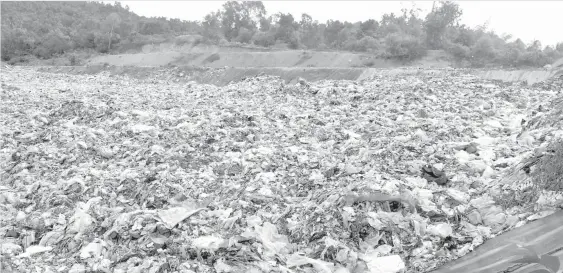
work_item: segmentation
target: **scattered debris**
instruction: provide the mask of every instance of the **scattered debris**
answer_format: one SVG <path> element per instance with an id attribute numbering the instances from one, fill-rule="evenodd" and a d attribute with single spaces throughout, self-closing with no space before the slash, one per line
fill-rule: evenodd
<path id="1" fill-rule="evenodd" d="M 340 81 L 299 82 L 289 87 L 278 77 L 261 75 L 221 87 L 148 78 L 141 80 L 101 73 L 94 75 L 49 74 L 22 67 L 14 67 L 1 73 L 3 90 L 0 133 L 3 141 L 0 150 L 0 255 L 10 261 L 10 271 L 29 272 L 39 267 L 46 272 L 242 272 L 425 272 L 463 255 L 490 238 L 513 227 L 544 216 L 559 208 L 562 198 L 560 192 L 544 190 L 533 202 L 499 203 L 504 193 L 526 185 L 506 182 L 503 175 L 528 159 L 546 154 L 548 149 L 536 150 L 563 136 L 561 125 L 544 119 L 557 116 L 552 108 L 535 111 L 546 102 L 561 99 L 560 86 L 552 82 L 531 86 L 493 83 L 456 69 L 414 74 L 380 71 L 362 82 Z"/>

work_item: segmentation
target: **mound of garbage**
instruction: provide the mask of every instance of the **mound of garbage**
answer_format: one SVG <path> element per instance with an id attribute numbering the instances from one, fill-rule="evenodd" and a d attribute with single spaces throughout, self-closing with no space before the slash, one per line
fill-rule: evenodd
<path id="1" fill-rule="evenodd" d="M 499 202 L 504 176 L 539 149 L 563 137 L 561 122 L 554 122 L 558 109 L 551 102 L 561 101 L 561 85 L 552 87 L 492 82 L 457 70 L 446 70 L 438 74 L 376 74 L 361 81 L 331 81 L 286 83 L 277 76 L 257 76 L 222 87 L 155 79 L 142 80 L 104 73 L 92 75 L 53 74 L 22 67 L 8 67 L 1 73 L 0 226 L 1 265 L 10 272 L 85 272 L 426 272 L 468 253 L 488 239 L 559 209 L 563 194 L 550 190 L 542 191 L 534 204 Z"/>

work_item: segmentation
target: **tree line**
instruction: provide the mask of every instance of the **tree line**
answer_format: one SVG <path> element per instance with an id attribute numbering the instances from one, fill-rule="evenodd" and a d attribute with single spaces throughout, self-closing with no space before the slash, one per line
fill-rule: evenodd
<path id="1" fill-rule="evenodd" d="M 48 58 L 77 50 L 90 50 L 101 53 L 120 52 L 140 48 L 144 45 L 172 41 L 178 44 L 191 42 L 224 45 L 235 44 L 262 47 L 288 47 L 292 49 L 327 50 L 343 50 L 373 54 L 379 57 L 409 61 L 423 57 L 430 50 L 442 50 L 448 52 L 458 62 L 474 66 L 498 65 L 517 67 L 526 66 L 541 67 L 563 57 L 563 43 L 545 47 L 538 41 L 527 44 L 508 35 L 500 35 L 487 29 L 486 24 L 472 28 L 459 22 L 463 12 L 457 3 L 449 1 L 440 2 L 422 19 L 419 8 L 403 9 L 398 13 L 384 14 L 379 20 L 373 19 L 353 23 L 344 21 L 332 20 L 322 23 L 315 20 L 308 14 L 302 14 L 300 18 L 294 18 L 292 14 L 278 13 L 268 15 L 262 1 L 230 1 L 223 4 L 222 8 L 205 16 L 202 21 L 190 21 L 162 18 L 148 18 L 137 15 L 118 2 L 113 5 L 99 2 L 2 2 L 2 60 L 31 56 Z"/>

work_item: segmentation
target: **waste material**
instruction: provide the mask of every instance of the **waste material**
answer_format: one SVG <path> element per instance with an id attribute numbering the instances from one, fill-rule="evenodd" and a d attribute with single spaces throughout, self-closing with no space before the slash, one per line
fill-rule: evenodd
<path id="1" fill-rule="evenodd" d="M 13 272 L 30 272 L 40 267 L 44 272 L 361 272 L 427 272 L 470 251 L 496 235 L 560 208 L 561 192 L 542 190 L 541 204 L 499 204 L 505 174 L 532 155 L 536 149 L 563 136 L 562 124 L 545 120 L 557 117 L 555 108 L 537 112 L 540 105 L 547 107 L 551 101 L 561 100 L 561 85 L 554 81 L 532 86 L 483 80 L 464 71 L 446 70 L 436 73 L 406 74 L 381 72 L 361 81 L 324 81 L 288 84 L 276 77 L 262 75 L 223 86 L 178 83 L 160 79 L 142 80 L 102 73 L 94 75 L 47 74 L 32 68 L 14 67 L 1 71 L 0 152 L 0 240 L 2 263 Z"/>

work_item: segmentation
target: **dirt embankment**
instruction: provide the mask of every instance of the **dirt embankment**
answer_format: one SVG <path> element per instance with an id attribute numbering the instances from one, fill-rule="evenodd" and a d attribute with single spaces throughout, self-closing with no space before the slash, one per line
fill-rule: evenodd
<path id="1" fill-rule="evenodd" d="M 404 74 L 439 74 L 449 70 L 441 68 L 429 69 L 422 69 L 414 67 L 403 67 L 386 69 L 376 68 L 330 67 L 229 67 L 225 68 L 186 66 L 138 66 L 134 65 L 126 66 L 88 65 L 90 66 L 50 66 L 40 67 L 39 71 L 58 73 L 66 73 L 78 75 L 83 74 L 95 74 L 106 72 L 112 75 L 124 75 L 139 79 L 161 79 L 174 82 L 187 82 L 194 81 L 198 83 L 222 86 L 251 77 L 264 74 L 274 76 L 278 76 L 287 83 L 294 82 L 301 77 L 310 82 L 325 80 L 366 80 L 379 73 L 391 75 Z M 513 76 L 519 72 L 513 71 L 487 71 L 466 69 L 470 73 L 475 74 L 485 79 L 499 80 L 509 82 L 523 81 L 531 85 L 562 74 L 563 70 L 559 70 L 559 72 L 547 71 L 543 73 L 530 71 L 524 72 L 520 71 L 520 77 Z"/>
<path id="2" fill-rule="evenodd" d="M 226 48 L 214 46 L 180 47 L 161 47 L 146 50 L 142 53 L 98 56 L 89 60 L 86 66 L 80 67 L 56 67 L 42 68 L 46 71 L 61 72 L 76 74 L 90 74 L 107 71 L 115 75 L 128 75 L 137 78 L 155 77 L 178 82 L 195 81 L 199 83 L 214 84 L 220 86 L 249 77 L 264 74 L 278 76 L 287 82 L 291 82 L 300 77 L 308 81 L 327 80 L 363 80 L 369 78 L 380 70 L 389 71 L 393 73 L 422 73 L 422 68 L 426 74 L 430 70 L 446 70 L 451 68 L 451 63 L 447 54 L 440 50 L 431 51 L 422 59 L 409 64 L 389 60 L 379 59 L 371 55 L 346 52 L 328 52 L 293 50 L 274 50 L 264 51 L 248 49 Z M 548 69 L 531 71 L 527 70 L 516 70 L 512 71 L 498 70 L 471 70 L 479 77 L 490 80 L 498 80 L 508 82 L 525 82 L 530 85 L 544 81 L 563 73 L 563 59 L 555 63 Z"/>
<path id="3" fill-rule="evenodd" d="M 510 71 L 502 70 L 496 70 L 484 71 L 479 74 L 482 78 L 493 80 L 498 80 L 506 82 L 524 82 L 530 85 L 543 82 L 549 79 L 559 77 L 557 76 L 563 75 L 563 57 L 555 62 L 551 65 L 547 65 L 544 69 L 526 70 L 514 70 Z"/>
<path id="4" fill-rule="evenodd" d="M 142 79 L 156 79 L 165 80 L 173 82 L 189 82 L 193 81 L 204 84 L 211 84 L 219 86 L 223 86 L 246 78 L 264 74 L 267 75 L 278 76 L 287 83 L 293 82 L 299 78 L 302 78 L 308 81 L 331 80 L 356 80 L 360 78 L 367 78 L 371 73 L 366 73 L 367 69 L 357 68 L 308 68 L 304 67 L 296 68 L 287 68 L 283 67 L 277 68 L 239 68 L 235 67 L 229 68 L 175 67 L 148 67 L 126 66 L 99 66 L 51 67 L 42 67 L 38 69 L 44 72 L 61 73 L 65 73 L 77 75 L 86 74 L 95 74 L 107 72 L 111 75 L 125 75 L 133 78 Z"/>
<path id="5" fill-rule="evenodd" d="M 143 79 L 164 80 L 170 82 L 194 82 L 204 84 L 212 84 L 218 86 L 222 86 L 248 78 L 260 75 L 278 76 L 287 83 L 296 83 L 301 78 L 309 82 L 314 82 L 324 80 L 340 80 L 361 81 L 368 80 L 378 75 L 382 74 L 390 76 L 402 75 L 425 74 L 440 75 L 450 70 L 448 69 L 436 69 L 400 68 L 388 69 L 366 68 L 355 68 L 325 67 L 321 68 L 299 67 L 251 67 L 247 68 L 241 67 L 217 68 L 186 66 L 157 67 L 139 66 L 112 66 L 95 65 L 91 66 L 58 66 L 60 67 L 47 66 L 38 68 L 39 72 L 64 73 L 76 75 L 107 73 L 111 75 L 117 75 L 126 76 L 138 79 Z"/>
<path id="6" fill-rule="evenodd" d="M 381 59 L 369 55 L 346 52 L 324 52 L 289 50 L 285 51 L 255 52 L 241 51 L 237 52 L 220 50 L 211 50 L 207 51 L 197 50 L 192 50 L 185 52 L 172 51 L 164 52 L 157 52 L 133 54 L 109 55 L 98 56 L 91 59 L 86 63 L 90 65 L 106 64 L 118 66 L 164 66 L 168 65 L 189 66 L 194 66 L 218 68 L 225 67 L 334 67 L 345 68 L 368 67 L 387 68 L 401 66 L 398 62 Z"/>
<path id="7" fill-rule="evenodd" d="M 480 73 L 483 78 L 487 79 L 498 80 L 506 82 L 519 82 L 517 81 L 525 82 L 529 85 L 545 81 L 555 76 L 563 74 L 563 69 L 552 69 L 548 70 L 546 69 L 544 70 L 518 70 L 510 71 L 500 70 L 484 71 Z"/>

